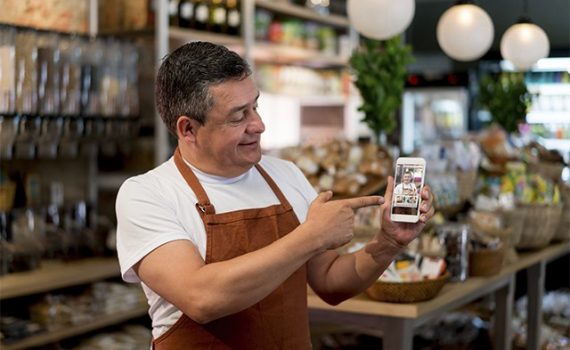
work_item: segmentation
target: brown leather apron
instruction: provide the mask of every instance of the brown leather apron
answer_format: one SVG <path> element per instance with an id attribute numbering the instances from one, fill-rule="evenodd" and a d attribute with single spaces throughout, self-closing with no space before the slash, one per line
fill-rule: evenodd
<path id="1" fill-rule="evenodd" d="M 311 345 L 308 324 L 306 275 L 306 265 L 302 266 L 281 285 L 264 299 L 243 311 L 216 320 L 206 324 L 198 324 L 184 314 L 171 328 L 153 342 L 154 350 L 193 349 L 310 349 Z M 258 209 L 249 209 L 217 214 L 206 193 L 193 172 L 184 162 L 177 148 L 174 157 L 176 166 L 198 198 L 196 206 L 205 226 L 207 238 L 205 264 L 231 259 L 264 247 L 290 232 L 298 226 L 299 222 L 290 204 L 269 175 L 259 165 L 255 166 L 279 200 L 280 204 Z"/>

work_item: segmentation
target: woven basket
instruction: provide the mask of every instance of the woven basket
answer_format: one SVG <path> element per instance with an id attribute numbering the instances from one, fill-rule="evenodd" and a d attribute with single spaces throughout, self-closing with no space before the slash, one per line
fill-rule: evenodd
<path id="1" fill-rule="evenodd" d="M 372 299 L 383 302 L 402 303 L 413 303 L 428 300 L 434 298 L 449 279 L 449 275 L 447 272 L 446 274 L 435 279 L 431 279 L 411 282 L 388 282 L 378 281 L 376 282 L 366 290 L 366 294 Z"/>
<path id="2" fill-rule="evenodd" d="M 469 276 L 492 276 L 498 274 L 501 270 L 503 264 L 503 260 L 505 255 L 505 250 L 502 246 L 497 249 L 486 249 L 471 251 L 469 255 Z"/>
<path id="3" fill-rule="evenodd" d="M 457 172 L 458 192 L 460 200 L 463 201 L 469 200 L 471 198 L 475 188 L 478 176 L 478 172 L 477 169 L 464 172 L 460 171 Z"/>
<path id="4" fill-rule="evenodd" d="M 504 220 L 507 226 L 511 227 L 513 231 L 513 236 L 521 238 L 515 244 L 516 249 L 536 249 L 545 247 L 550 243 L 557 231 L 561 216 L 563 206 L 559 205 L 529 204 L 527 205 L 520 205 L 514 210 L 504 213 Z"/>
<path id="5" fill-rule="evenodd" d="M 561 196 L 563 203 L 562 212 L 559 226 L 555 235 L 553 241 L 570 241 L 570 186 L 561 186 Z"/>
<path id="6" fill-rule="evenodd" d="M 529 173 L 536 173 L 548 179 L 552 180 L 556 182 L 560 181 L 562 173 L 564 168 L 564 164 L 560 163 L 550 162 L 540 162 L 536 163 L 530 163 L 527 168 Z"/>

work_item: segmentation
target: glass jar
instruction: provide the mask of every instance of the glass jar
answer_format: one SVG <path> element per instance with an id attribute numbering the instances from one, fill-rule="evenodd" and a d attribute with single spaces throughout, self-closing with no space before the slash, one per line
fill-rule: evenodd
<path id="1" fill-rule="evenodd" d="M 81 53 L 81 92 L 80 103 L 81 115 L 88 116 L 96 116 L 100 114 L 100 104 L 101 84 L 103 64 L 103 53 L 104 47 L 102 43 L 102 39 L 91 39 L 85 43 Z"/>
<path id="2" fill-rule="evenodd" d="M 38 85 L 37 72 L 37 58 L 38 54 L 36 42 L 37 38 L 36 31 L 25 29 L 17 31 L 16 38 L 16 112 L 23 114 L 37 114 L 37 89 Z"/>
<path id="3" fill-rule="evenodd" d="M 446 252 L 445 258 L 447 265 L 447 269 L 450 274 L 452 281 L 462 281 L 467 280 L 469 268 L 468 264 L 469 260 L 469 254 L 468 247 L 470 236 L 470 226 L 466 224 L 456 223 L 449 223 L 441 226 L 437 229 L 438 236 L 444 247 Z"/>
<path id="4" fill-rule="evenodd" d="M 80 37 L 76 36 L 65 37 L 60 40 L 59 45 L 61 58 L 60 69 L 60 79 L 61 85 L 60 89 L 61 109 L 63 115 L 79 116 L 80 112 L 81 82 L 81 62 L 83 46 L 84 44 Z"/>
<path id="5" fill-rule="evenodd" d="M 0 26 L 0 114 L 6 113 L 10 114 L 15 112 L 16 82 L 16 31 L 13 27 L 5 26 Z"/>
<path id="6" fill-rule="evenodd" d="M 101 115 L 109 117 L 118 115 L 119 107 L 120 84 L 119 75 L 119 65 L 121 60 L 125 58 L 121 56 L 122 51 L 121 46 L 117 41 L 110 40 L 105 43 L 105 49 L 103 59 L 104 64 L 102 66 L 100 70 L 101 73 L 100 106 Z"/>
<path id="7" fill-rule="evenodd" d="M 37 40 L 37 45 L 38 57 L 37 61 L 38 67 L 38 110 L 41 115 L 53 115 L 60 112 L 60 61 L 59 38 L 58 34 L 52 33 L 38 33 Z"/>

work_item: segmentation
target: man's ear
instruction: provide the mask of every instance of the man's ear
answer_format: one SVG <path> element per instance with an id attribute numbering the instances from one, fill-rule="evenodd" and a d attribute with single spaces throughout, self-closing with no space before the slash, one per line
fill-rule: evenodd
<path id="1" fill-rule="evenodd" d="M 180 116 L 177 121 L 176 126 L 177 133 L 179 138 L 189 142 L 195 142 L 198 130 L 201 125 L 199 122 L 194 119 L 187 116 Z"/>

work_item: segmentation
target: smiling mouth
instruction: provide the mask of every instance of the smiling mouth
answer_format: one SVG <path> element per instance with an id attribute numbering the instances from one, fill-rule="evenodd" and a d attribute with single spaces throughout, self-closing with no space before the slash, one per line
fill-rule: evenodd
<path id="1" fill-rule="evenodd" d="M 240 143 L 240 145 L 245 146 L 250 146 L 255 145 L 259 142 L 257 141 L 252 141 L 254 142 L 244 143 Z"/>

